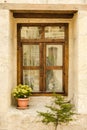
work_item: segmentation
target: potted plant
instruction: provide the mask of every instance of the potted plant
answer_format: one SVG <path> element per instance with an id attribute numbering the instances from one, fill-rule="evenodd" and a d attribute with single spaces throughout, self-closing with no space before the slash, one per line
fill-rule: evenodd
<path id="1" fill-rule="evenodd" d="M 26 85 L 19 84 L 19 85 L 14 88 L 12 92 L 12 94 L 17 100 L 17 105 L 19 109 L 26 109 L 28 107 L 29 99 L 30 96 L 32 92 L 32 90 L 30 86 Z"/>

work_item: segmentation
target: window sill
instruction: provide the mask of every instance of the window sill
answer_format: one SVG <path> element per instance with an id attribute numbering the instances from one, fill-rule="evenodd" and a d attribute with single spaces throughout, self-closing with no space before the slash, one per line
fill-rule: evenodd
<path id="1" fill-rule="evenodd" d="M 37 97 L 38 96 L 32 96 L 31 98 L 30 96 L 29 107 L 26 109 L 21 110 L 19 109 L 15 106 L 11 106 L 8 112 L 10 116 L 11 115 L 17 115 L 24 116 L 24 115 L 28 116 L 28 115 L 33 117 L 37 117 L 38 114 L 37 111 L 46 111 L 47 108 L 45 106 L 50 104 L 51 102 L 52 97 L 50 95 L 49 97 L 45 96 L 41 96 Z"/>

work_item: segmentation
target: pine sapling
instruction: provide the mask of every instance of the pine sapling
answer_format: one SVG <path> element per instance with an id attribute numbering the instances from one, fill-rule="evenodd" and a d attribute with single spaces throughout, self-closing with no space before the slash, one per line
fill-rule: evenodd
<path id="1" fill-rule="evenodd" d="M 52 102 L 52 105 L 48 106 L 46 106 L 49 110 L 46 111 L 48 112 L 37 112 L 40 114 L 38 115 L 42 117 L 42 122 L 46 124 L 51 123 L 53 123 L 55 128 L 55 130 L 57 130 L 58 125 L 63 123 L 67 123 L 73 120 L 72 116 L 74 115 L 74 106 L 69 102 L 65 100 L 64 96 L 62 96 L 55 94 L 54 99 Z"/>

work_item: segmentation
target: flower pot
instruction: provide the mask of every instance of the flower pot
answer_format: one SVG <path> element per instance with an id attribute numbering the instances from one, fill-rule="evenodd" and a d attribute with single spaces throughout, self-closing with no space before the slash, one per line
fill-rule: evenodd
<path id="1" fill-rule="evenodd" d="M 17 100 L 17 104 L 19 109 L 24 109 L 28 108 L 29 98 L 18 98 Z"/>

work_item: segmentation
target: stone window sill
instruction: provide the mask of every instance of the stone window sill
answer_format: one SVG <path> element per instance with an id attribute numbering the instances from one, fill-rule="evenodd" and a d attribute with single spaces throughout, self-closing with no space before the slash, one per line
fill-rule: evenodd
<path id="1" fill-rule="evenodd" d="M 50 95 L 49 97 L 45 96 L 38 96 L 40 97 L 35 96 L 37 97 L 33 96 L 31 98 L 30 96 L 29 107 L 27 109 L 21 110 L 19 109 L 15 106 L 11 106 L 8 112 L 11 114 L 16 114 L 20 115 L 18 114 L 23 115 L 24 114 L 25 115 L 26 114 L 31 116 L 36 117 L 38 113 L 36 112 L 39 111 L 44 111 L 48 108 L 44 107 L 52 102 L 51 101 L 52 97 Z"/>

